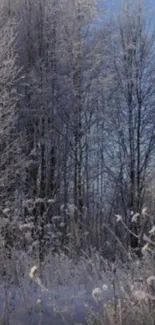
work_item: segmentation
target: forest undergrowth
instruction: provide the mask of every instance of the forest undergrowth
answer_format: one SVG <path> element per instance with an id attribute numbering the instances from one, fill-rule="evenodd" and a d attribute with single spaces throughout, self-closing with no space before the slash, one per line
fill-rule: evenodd
<path id="1" fill-rule="evenodd" d="M 149 325 L 153 325 L 155 321 L 155 267 L 154 244 L 153 237 L 155 230 L 154 225 L 150 230 L 146 236 L 144 226 L 138 235 L 133 233 L 124 222 L 122 216 L 116 215 L 116 219 L 117 223 L 122 223 L 125 229 L 134 236 L 142 243 L 143 236 L 143 244 L 141 248 L 141 256 L 139 257 L 130 248 L 122 260 L 118 251 L 115 252 L 115 258 L 112 262 L 103 256 L 93 248 L 89 249 L 89 253 L 81 249 L 80 256 L 77 252 L 76 247 L 70 244 L 65 252 L 60 249 L 54 253 L 49 249 L 42 260 L 40 259 L 39 245 L 35 251 L 20 249 L 19 242 L 16 246 L 13 242 L 11 247 L 5 246 L 5 236 L 1 234 L 0 251 L 0 282 L 5 294 L 5 300 L 2 318 L 10 324 L 8 320 L 9 308 L 9 293 L 12 286 L 19 288 L 22 299 L 27 312 L 33 308 L 40 308 L 41 304 L 42 298 L 46 297 L 53 301 L 55 294 L 61 296 L 63 290 L 62 303 L 68 308 L 69 303 L 75 299 L 80 299 L 78 295 L 81 290 L 85 290 L 87 298 L 88 296 L 91 303 L 85 305 L 85 297 L 83 293 L 82 301 L 86 310 L 86 316 L 83 320 L 82 324 L 113 325 L 140 324 Z M 36 296 L 35 301 L 29 291 L 34 286 L 40 293 Z M 138 221 L 139 214 L 133 214 L 132 221 L 135 225 Z M 142 210 L 141 221 L 146 217 L 146 210 Z M 23 225 L 24 230 L 29 229 L 30 225 L 27 222 L 27 227 Z M 47 325 L 43 321 L 39 324 Z M 60 311 L 63 317 L 63 310 Z M 120 250 L 122 250 L 122 245 L 120 245 Z M 116 248 L 119 250 L 119 244 Z M 122 253 L 125 254 L 125 248 Z"/>

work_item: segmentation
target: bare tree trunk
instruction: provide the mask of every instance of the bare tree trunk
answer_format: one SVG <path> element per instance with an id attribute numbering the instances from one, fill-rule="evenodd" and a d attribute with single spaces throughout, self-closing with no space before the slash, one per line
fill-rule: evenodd
<path id="1" fill-rule="evenodd" d="M 82 92 L 81 85 L 82 80 L 81 63 L 81 11 L 80 4 L 78 1 L 76 9 L 77 11 L 77 33 L 75 42 L 74 47 L 75 60 L 73 70 L 73 80 L 75 107 L 75 123 L 74 146 L 75 153 L 74 160 L 75 158 L 74 176 L 74 203 L 77 209 L 75 212 L 75 228 L 77 226 L 78 240 L 80 240 L 82 229 L 82 211 L 83 207 L 82 188 L 82 111 L 81 90 Z"/>

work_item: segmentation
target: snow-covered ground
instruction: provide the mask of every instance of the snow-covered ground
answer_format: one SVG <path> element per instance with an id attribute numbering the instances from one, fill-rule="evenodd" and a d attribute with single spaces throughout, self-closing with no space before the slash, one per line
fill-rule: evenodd
<path id="1" fill-rule="evenodd" d="M 0 312 L 1 318 L 9 317 L 9 325 L 29 325 L 27 324 L 35 325 L 61 325 L 81 323 L 86 325 L 87 308 L 86 306 L 92 307 L 94 310 L 98 310 L 100 303 L 113 299 L 113 289 L 111 285 L 108 281 L 97 283 L 90 282 L 85 285 L 59 286 L 54 289 L 47 291 L 42 290 L 41 288 L 32 282 L 27 281 L 26 283 L 21 283 L 20 288 L 14 285 L 7 288 L 3 285 L 0 286 Z M 95 288 L 100 288 L 100 290 L 98 289 L 94 291 Z"/>

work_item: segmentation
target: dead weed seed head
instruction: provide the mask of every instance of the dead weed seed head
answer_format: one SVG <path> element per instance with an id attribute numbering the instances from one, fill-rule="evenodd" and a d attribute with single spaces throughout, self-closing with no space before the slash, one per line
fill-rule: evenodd
<path id="1" fill-rule="evenodd" d="M 133 295 L 136 300 L 139 301 L 146 301 L 147 302 L 148 301 L 148 297 L 145 291 L 141 290 L 135 290 L 134 292 L 133 290 Z"/>
<path id="2" fill-rule="evenodd" d="M 34 266 L 30 269 L 29 276 L 32 280 L 33 279 L 36 277 L 36 273 L 38 269 L 38 267 L 36 265 Z"/>
<path id="3" fill-rule="evenodd" d="M 121 216 L 117 214 L 116 217 L 116 222 L 122 222 L 122 216 Z"/>
<path id="4" fill-rule="evenodd" d="M 149 286 L 153 284 L 154 281 L 155 283 L 155 276 L 151 275 L 153 276 L 148 277 L 147 279 L 147 283 Z"/>
<path id="5" fill-rule="evenodd" d="M 95 288 L 94 290 L 93 288 L 92 295 L 93 299 L 96 301 L 100 300 L 102 297 L 102 292 L 101 288 Z"/>

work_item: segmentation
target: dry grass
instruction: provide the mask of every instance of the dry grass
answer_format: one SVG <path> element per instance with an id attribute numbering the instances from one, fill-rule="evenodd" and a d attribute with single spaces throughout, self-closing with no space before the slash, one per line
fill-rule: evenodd
<path id="1" fill-rule="evenodd" d="M 26 320 L 21 320 L 21 315 L 27 315 L 30 311 L 38 314 L 35 324 L 49 325 L 42 309 L 42 302 L 45 298 L 47 304 L 51 304 L 52 308 L 55 308 L 56 318 L 60 317 L 60 324 L 65 324 L 64 319 L 71 324 L 76 324 L 78 308 L 83 308 L 78 306 L 73 304 L 81 301 L 85 310 L 85 321 L 83 316 L 83 320 L 82 324 L 97 325 L 126 325 L 130 324 L 141 325 L 154 325 L 155 321 L 155 292 L 154 263 L 153 254 L 148 254 L 141 260 L 133 260 L 128 263 L 123 265 L 119 261 L 113 265 L 104 260 L 96 253 L 92 251 L 91 259 L 84 255 L 77 261 L 62 253 L 54 256 L 49 254 L 41 265 L 36 257 L 35 261 L 24 253 L 20 253 L 13 250 L 11 259 L 6 259 L 5 252 L 0 252 L 1 261 L 3 261 L 0 266 L 1 284 L 3 283 L 4 304 L 1 316 L 3 319 L 0 324 L 12 324 L 27 325 Z M 20 304 L 21 312 L 17 313 L 13 310 L 10 293 L 11 283 L 19 287 L 20 297 L 21 297 Z M 69 288 L 62 297 L 56 298 L 62 294 L 61 287 Z M 101 286 L 107 284 L 110 291 L 110 298 L 105 288 Z M 37 292 L 32 295 L 32 285 Z M 18 316 L 21 322 L 17 323 L 15 320 Z M 51 320 L 53 325 L 57 324 L 53 318 Z M 85 294 L 79 293 L 85 288 Z M 55 305 L 61 303 L 61 307 Z M 11 323 L 14 315 L 14 323 Z M 33 270 L 32 266 L 37 266 Z"/>
<path id="2" fill-rule="evenodd" d="M 53 255 L 50 251 L 41 263 L 39 251 L 35 250 L 35 254 L 30 250 L 26 252 L 18 245 L 9 249 L 10 255 L 6 249 L 2 238 L 0 238 L 0 281 L 1 285 L 0 296 L 0 325 L 25 325 L 29 324 L 40 325 L 71 325 L 79 323 L 86 325 L 155 325 L 155 272 L 154 243 L 153 238 L 155 230 L 153 226 L 149 233 L 150 237 L 145 237 L 145 246 L 142 248 L 143 256 L 140 260 L 132 254 L 124 250 L 125 258 L 126 262 L 122 264 L 122 260 L 116 259 L 114 264 L 104 259 L 100 254 L 93 250 L 89 256 L 84 252 L 81 251 L 80 257 L 74 248 L 68 247 L 68 254 L 61 253 Z M 130 231 L 125 224 L 122 218 L 116 215 L 117 222 L 121 222 L 126 231 Z M 144 232 L 143 225 L 138 237 L 140 240 Z M 133 216 L 133 222 L 137 222 L 137 214 Z M 142 213 L 144 219 L 146 211 Z"/>

